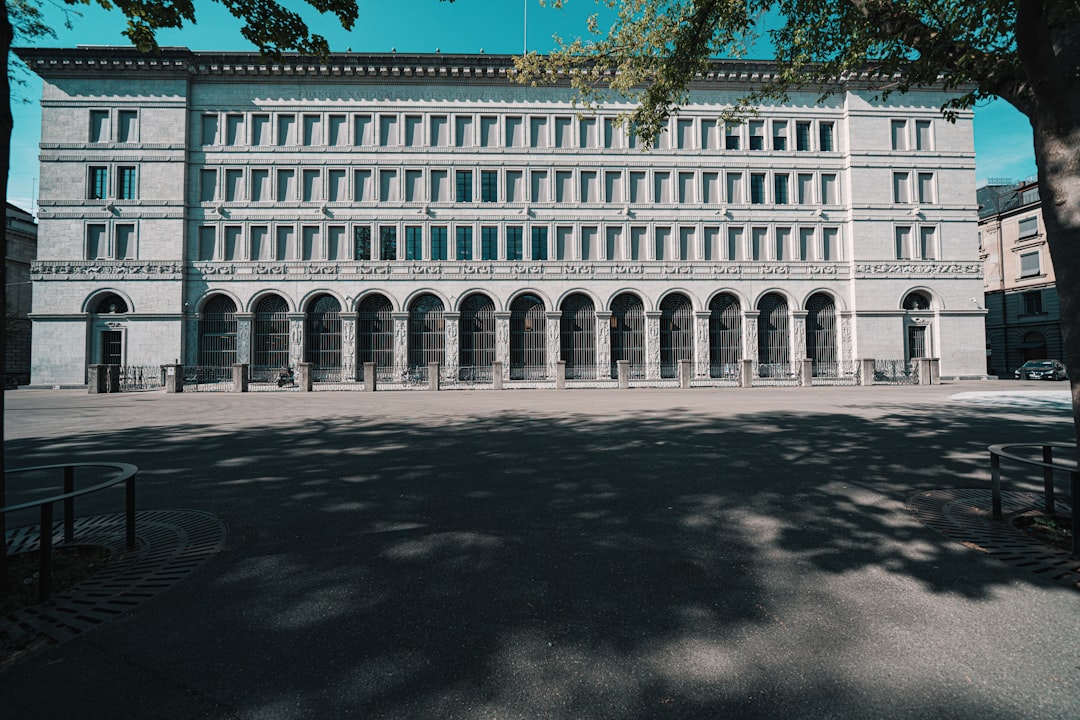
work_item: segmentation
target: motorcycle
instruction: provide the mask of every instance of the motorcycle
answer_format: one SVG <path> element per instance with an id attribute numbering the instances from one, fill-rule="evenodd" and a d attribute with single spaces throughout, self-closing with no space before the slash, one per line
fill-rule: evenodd
<path id="1" fill-rule="evenodd" d="M 280 372 L 277 379 L 277 387 L 291 386 L 295 386 L 295 375 L 293 369 L 290 367 Z"/>

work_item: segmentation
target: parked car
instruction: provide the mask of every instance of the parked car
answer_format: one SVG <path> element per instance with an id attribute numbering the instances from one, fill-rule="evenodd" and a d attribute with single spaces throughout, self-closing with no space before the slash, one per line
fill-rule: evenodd
<path id="1" fill-rule="evenodd" d="M 1067 380 L 1068 376 L 1066 368 L 1060 361 L 1043 359 L 1027 361 L 1024 365 L 1014 371 L 1014 378 L 1021 379 L 1026 375 L 1027 379 L 1060 380 Z"/>

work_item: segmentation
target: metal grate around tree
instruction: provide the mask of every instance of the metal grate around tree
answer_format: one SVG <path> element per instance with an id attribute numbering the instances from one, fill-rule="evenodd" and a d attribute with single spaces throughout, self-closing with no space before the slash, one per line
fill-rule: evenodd
<path id="1" fill-rule="evenodd" d="M 547 378 L 546 357 L 546 325 L 545 306 L 542 300 L 535 295 L 527 294 L 516 298 L 511 305 L 510 330 L 510 378 L 520 380 L 542 380 Z"/>
<path id="2" fill-rule="evenodd" d="M 440 299 L 430 294 L 425 294 L 414 300 L 409 309 L 408 330 L 408 365 L 410 370 L 426 373 L 428 363 L 436 362 L 442 365 L 444 361 L 445 335 L 444 320 L 444 305 Z"/>
<path id="3" fill-rule="evenodd" d="M 305 361 L 312 363 L 313 380 L 317 382 L 341 382 L 342 344 L 342 325 L 339 302 L 330 295 L 322 295 L 310 302 L 305 319 Z"/>
<path id="4" fill-rule="evenodd" d="M 568 297 L 563 301 L 560 322 L 560 342 L 561 358 L 566 364 L 566 378 L 575 380 L 596 379 L 596 316 L 594 303 L 588 296 L 578 293 Z"/>
<path id="5" fill-rule="evenodd" d="M 459 379 L 469 381 L 477 382 L 483 377 L 490 377 L 490 371 L 495 359 L 495 306 L 491 298 L 482 294 L 472 294 L 462 302 L 459 323 Z"/>
<path id="6" fill-rule="evenodd" d="M 645 316 L 642 301 L 637 297 L 627 292 L 616 297 L 612 302 L 611 330 L 610 334 L 611 350 L 611 377 L 617 378 L 617 361 L 628 360 L 630 377 L 637 379 L 643 378 L 645 374 Z"/>
<path id="7" fill-rule="evenodd" d="M 692 307 L 688 298 L 680 293 L 667 296 L 661 303 L 660 334 L 660 369 L 662 378 L 674 378 L 677 374 L 677 368 L 679 360 L 693 360 L 693 322 Z"/>
<path id="8" fill-rule="evenodd" d="M 252 380 L 269 381 L 280 371 L 290 366 L 289 353 L 289 332 L 288 305 L 284 299 L 276 295 L 270 295 L 260 300 L 255 309 L 253 323 Z"/>
<path id="9" fill-rule="evenodd" d="M 741 308 L 737 298 L 728 294 L 720 294 L 713 298 L 709 305 L 710 316 L 709 320 L 710 378 L 738 378 L 740 374 L 740 365 L 742 358 L 742 323 Z"/>

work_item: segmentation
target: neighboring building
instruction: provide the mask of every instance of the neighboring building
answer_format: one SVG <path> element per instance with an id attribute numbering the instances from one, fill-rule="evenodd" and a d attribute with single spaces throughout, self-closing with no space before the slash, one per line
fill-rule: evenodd
<path id="1" fill-rule="evenodd" d="M 766 62 L 719 61 L 693 85 L 689 99 L 648 154 L 614 120 L 622 104 L 581 116 L 568 87 L 531 88 L 510 81 L 511 56 L 335 54 L 324 62 L 296 56 L 268 65 L 255 54 L 194 52 L 178 47 L 143 56 L 128 48 L 20 49 L 19 55 L 44 79 L 40 218 L 43 242 L 35 272 L 34 383 L 81 382 L 90 362 L 150 365 L 173 361 L 212 367 L 249 362 L 256 377 L 308 360 L 319 378 L 353 380 L 364 362 L 375 362 L 386 379 L 438 360 L 449 375 L 483 373 L 500 360 L 507 381 L 550 381 L 561 358 L 573 379 L 607 379 L 620 359 L 645 383 L 674 376 L 677 360 L 690 359 L 700 380 L 729 378 L 739 359 L 755 359 L 759 376 L 790 376 L 793 362 L 808 356 L 821 376 L 851 373 L 856 358 L 938 357 L 943 376 L 984 376 L 984 311 L 968 299 L 980 294 L 982 267 L 977 258 L 973 136 L 970 112 L 953 124 L 940 118 L 944 94 L 929 89 L 878 101 L 866 81 L 854 79 L 820 104 L 815 93 L 798 94 L 739 125 L 725 126 L 718 116 L 752 82 L 768 82 L 772 69 Z"/>
<path id="2" fill-rule="evenodd" d="M 31 268 L 37 253 L 37 226 L 32 215 L 11 203 L 7 203 L 5 232 L 7 245 L 5 261 L 6 285 L 6 315 L 5 322 L 6 344 L 6 378 L 18 384 L 29 384 L 31 372 L 31 323 L 29 319 L 32 303 Z"/>
<path id="3" fill-rule="evenodd" d="M 1017 183 L 1006 180 L 994 180 L 978 189 L 980 255 L 985 265 L 984 293 L 986 310 L 988 373 L 1011 378 L 1014 370 L 1028 360 L 1045 359 L 1065 360 L 1058 295 L 1042 217 L 1038 186 L 1034 178 Z"/>

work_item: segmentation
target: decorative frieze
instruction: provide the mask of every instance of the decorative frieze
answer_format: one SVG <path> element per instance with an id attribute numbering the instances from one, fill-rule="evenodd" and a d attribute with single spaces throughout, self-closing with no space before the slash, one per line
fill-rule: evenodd
<path id="1" fill-rule="evenodd" d="M 856 263 L 855 268 L 856 278 L 889 276 L 894 277 L 927 276 L 939 277 L 944 276 L 962 277 L 981 276 L 983 272 L 983 266 L 977 262 L 924 262 L 890 262 Z"/>
<path id="2" fill-rule="evenodd" d="M 38 261 L 31 265 L 32 280 L 64 279 L 81 280 L 116 279 L 178 280 L 183 270 L 183 263 L 166 261 L 133 261 L 87 260 L 89 261 Z"/>

